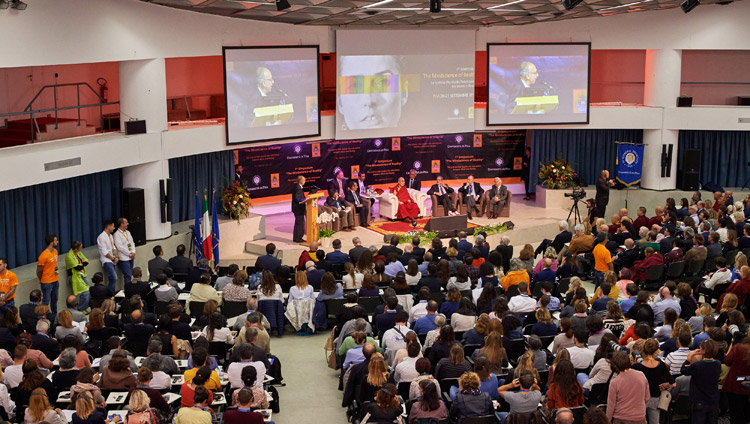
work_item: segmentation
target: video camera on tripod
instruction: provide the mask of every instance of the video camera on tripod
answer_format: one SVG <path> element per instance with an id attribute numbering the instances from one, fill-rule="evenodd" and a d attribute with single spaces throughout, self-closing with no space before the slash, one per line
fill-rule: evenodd
<path id="1" fill-rule="evenodd" d="M 586 197 L 586 193 L 584 189 L 580 187 L 575 187 L 572 192 L 568 193 L 564 193 L 564 197 L 568 197 L 573 199 L 573 201 L 577 202 L 585 198 Z"/>

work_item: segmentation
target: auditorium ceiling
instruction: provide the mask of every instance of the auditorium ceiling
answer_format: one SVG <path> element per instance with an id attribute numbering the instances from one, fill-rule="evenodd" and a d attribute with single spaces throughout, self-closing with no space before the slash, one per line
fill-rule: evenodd
<path id="1" fill-rule="evenodd" d="M 255 0 L 251 1 L 219 0 L 142 0 L 148 2 L 191 11 L 245 19 L 307 25 L 351 26 L 380 25 L 418 25 L 441 26 L 457 25 L 470 26 L 505 25 L 521 25 L 547 21 L 613 15 L 617 14 L 677 8 L 683 0 L 585 0 L 571 10 L 566 12 L 561 0 L 514 0 L 480 1 L 443 0 L 441 13 L 430 13 L 428 1 L 389 0 L 375 1 L 330 0 L 287 0 L 292 7 L 279 12 L 274 1 Z M 698 8 L 719 6 L 708 5 L 732 3 L 732 0 L 702 0 Z"/>

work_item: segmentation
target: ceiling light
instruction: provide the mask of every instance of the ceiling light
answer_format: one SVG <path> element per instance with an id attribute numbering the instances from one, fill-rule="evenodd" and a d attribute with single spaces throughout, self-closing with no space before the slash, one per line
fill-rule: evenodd
<path id="1" fill-rule="evenodd" d="M 615 9 L 626 7 L 628 7 L 644 3 L 651 1 L 652 0 L 641 0 L 643 1 L 638 1 L 620 5 L 616 6 L 609 7 L 601 9 L 598 9 L 597 12 L 601 11 L 605 11 Z"/>
<path id="2" fill-rule="evenodd" d="M 19 10 L 24 10 L 27 8 L 27 4 L 22 1 L 18 0 L 11 0 L 11 8 Z"/>
<path id="3" fill-rule="evenodd" d="M 0 9 L 8 9 L 9 7 L 9 2 L 6 0 L 0 0 Z"/>
<path id="4" fill-rule="evenodd" d="M 584 0 L 562 0 L 563 5 L 566 10 L 570 10 L 572 9 L 582 2 Z"/>
<path id="5" fill-rule="evenodd" d="M 291 7 L 291 6 L 288 0 L 275 0 L 277 11 L 282 11 Z"/>
<path id="6" fill-rule="evenodd" d="M 682 9 L 684 13 L 688 13 L 691 11 L 700 4 L 700 0 L 686 0 L 680 4 L 680 8 Z"/>
<path id="7" fill-rule="evenodd" d="M 375 7 L 389 3 L 393 2 L 395 0 L 384 0 L 364 6 L 361 8 L 371 8 Z"/>
<path id="8" fill-rule="evenodd" d="M 506 3 L 489 7 L 487 10 L 493 10 L 505 7 L 506 6 L 507 6 L 520 3 L 526 0 L 517 0 Z"/>

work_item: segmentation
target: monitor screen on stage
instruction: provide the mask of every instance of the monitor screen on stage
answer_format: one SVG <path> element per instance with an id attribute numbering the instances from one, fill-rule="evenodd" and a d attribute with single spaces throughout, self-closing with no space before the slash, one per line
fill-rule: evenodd
<path id="1" fill-rule="evenodd" d="M 489 43 L 487 47 L 488 65 L 488 102 L 486 118 L 487 125 L 588 124 L 589 117 L 590 43 L 511 43 L 497 44 Z"/>
<path id="2" fill-rule="evenodd" d="M 471 132 L 474 128 L 474 92 L 475 32 L 463 30 L 427 30 L 423 31 L 373 30 L 340 30 L 336 32 L 337 48 L 337 92 L 336 139 L 348 139 Z"/>
<path id="3" fill-rule="evenodd" d="M 226 108 L 226 128 L 227 144 L 238 144 L 281 139 L 318 136 L 320 132 L 318 46 L 275 46 L 271 47 L 223 47 L 225 78 Z"/>

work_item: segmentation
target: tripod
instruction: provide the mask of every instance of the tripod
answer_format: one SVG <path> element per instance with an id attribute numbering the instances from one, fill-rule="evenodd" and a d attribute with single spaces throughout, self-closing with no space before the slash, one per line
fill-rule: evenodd
<path id="1" fill-rule="evenodd" d="M 578 224 L 579 223 L 583 223 L 580 213 L 578 205 L 578 203 L 582 201 L 578 199 L 573 199 L 573 205 L 566 220 L 568 223 L 572 214 L 574 217 L 574 226 Z"/>

